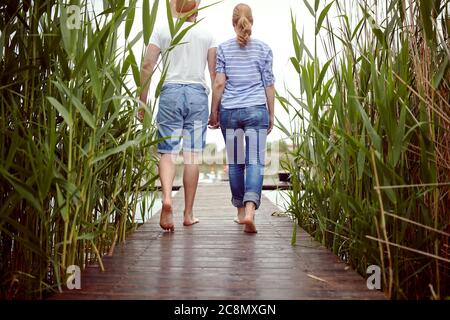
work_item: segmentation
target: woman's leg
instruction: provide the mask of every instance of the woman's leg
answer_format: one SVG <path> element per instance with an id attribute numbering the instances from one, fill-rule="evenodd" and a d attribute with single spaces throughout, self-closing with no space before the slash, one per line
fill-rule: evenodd
<path id="1" fill-rule="evenodd" d="M 243 221 L 245 217 L 245 207 L 239 207 L 241 208 L 237 208 L 237 216 L 234 220 L 234 222 L 238 223 L 239 224 L 243 224 Z"/>
<path id="2" fill-rule="evenodd" d="M 245 175 L 245 164 L 233 164 L 229 163 L 229 180 L 232 196 L 232 204 L 237 208 L 243 208 L 244 204 L 243 201 L 244 197 L 245 185 L 244 179 Z"/>
<path id="3" fill-rule="evenodd" d="M 239 128 L 238 115 L 239 110 L 222 110 L 220 114 L 220 123 L 226 146 L 229 180 L 232 196 L 232 203 L 238 210 L 238 223 L 240 219 L 240 211 L 242 215 L 244 204 L 243 202 L 245 189 L 245 176 L 244 135 L 245 135 L 243 130 Z"/>
<path id="4" fill-rule="evenodd" d="M 245 217 L 243 221 L 246 226 L 244 230 L 245 232 L 256 233 L 256 228 L 254 220 L 255 211 L 259 208 L 260 204 L 264 175 L 265 158 L 267 134 L 268 122 L 268 118 L 267 109 L 264 107 L 258 107 L 253 109 L 249 109 L 247 113 L 245 129 L 246 151 L 246 170 L 244 202 L 245 206 Z"/>
<path id="5" fill-rule="evenodd" d="M 245 217 L 242 221 L 245 226 L 244 231 L 248 233 L 256 233 L 257 231 L 254 219 L 255 211 L 260 207 L 261 196 L 264 174 L 265 146 L 267 134 L 267 130 L 258 130 L 259 132 L 254 132 L 251 128 L 246 136 L 246 170 L 244 202 L 245 206 Z"/>
<path id="6" fill-rule="evenodd" d="M 255 209 L 259 209 L 264 176 L 265 160 L 265 154 L 267 134 L 267 129 L 246 129 L 246 158 L 245 171 L 246 169 L 245 188 L 244 203 L 249 202 L 253 202 L 255 206 Z"/>

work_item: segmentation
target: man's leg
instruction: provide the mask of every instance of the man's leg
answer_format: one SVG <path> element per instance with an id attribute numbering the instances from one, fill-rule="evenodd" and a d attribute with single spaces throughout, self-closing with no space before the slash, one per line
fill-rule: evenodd
<path id="1" fill-rule="evenodd" d="M 194 217 L 193 210 L 194 202 L 198 184 L 199 174 L 198 157 L 197 153 L 191 152 L 183 152 L 184 160 L 184 165 L 183 182 L 185 202 L 184 219 L 183 226 L 189 226 L 198 223 L 200 220 Z"/>
<path id="2" fill-rule="evenodd" d="M 182 110 L 180 101 L 183 95 L 180 84 L 165 84 L 162 89 L 156 121 L 158 125 L 158 138 L 164 138 L 158 144 L 158 152 L 161 156 L 159 164 L 159 172 L 162 189 L 162 208 L 160 218 L 160 225 L 162 229 L 174 231 L 172 205 L 172 188 L 176 172 L 175 161 L 176 155 L 180 149 L 180 142 L 182 134 L 182 125 L 183 121 Z"/>
<path id="3" fill-rule="evenodd" d="M 208 98 L 205 89 L 202 85 L 186 85 L 185 89 L 184 114 L 184 123 L 183 127 L 184 131 L 183 140 L 184 171 L 183 176 L 183 182 L 185 199 L 184 222 L 184 226 L 190 226 L 199 222 L 194 216 L 193 211 L 194 201 L 197 189 L 199 176 L 198 154 L 202 152 L 205 146 L 208 117 Z"/>
<path id="4" fill-rule="evenodd" d="M 175 176 L 176 172 L 176 167 L 174 161 L 174 154 L 162 154 L 159 165 L 159 172 L 162 189 L 162 208 L 160 218 L 160 225 L 162 229 L 167 230 L 173 231 L 174 229 L 173 219 L 172 200 L 172 189 Z"/>

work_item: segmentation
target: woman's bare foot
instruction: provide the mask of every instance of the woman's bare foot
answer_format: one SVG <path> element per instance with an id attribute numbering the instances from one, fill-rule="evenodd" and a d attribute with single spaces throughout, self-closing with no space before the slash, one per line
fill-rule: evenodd
<path id="1" fill-rule="evenodd" d="M 244 232 L 249 233 L 257 233 L 256 225 L 255 224 L 254 220 L 254 216 L 250 216 L 246 215 L 246 217 L 240 222 L 245 225 L 244 230 Z"/>
<path id="2" fill-rule="evenodd" d="M 199 223 L 199 219 L 194 217 L 193 214 L 186 214 L 185 212 L 184 216 L 184 220 L 183 225 L 186 226 L 191 226 L 195 224 Z"/>
<path id="3" fill-rule="evenodd" d="M 247 202 L 245 206 L 245 217 L 240 221 L 245 225 L 244 230 L 244 232 L 249 233 L 257 233 L 257 231 L 254 219 L 255 219 L 255 213 L 256 207 L 254 203 L 252 202 Z"/>
<path id="4" fill-rule="evenodd" d="M 167 201 L 163 201 L 162 206 L 160 217 L 160 225 L 163 230 L 170 231 L 174 231 L 173 216 L 172 206 L 171 202 Z"/>
<path id="5" fill-rule="evenodd" d="M 237 218 L 236 216 L 233 221 L 238 224 L 243 224 L 242 221 L 244 220 L 245 216 L 245 209 L 243 206 L 242 208 L 238 208 Z"/>

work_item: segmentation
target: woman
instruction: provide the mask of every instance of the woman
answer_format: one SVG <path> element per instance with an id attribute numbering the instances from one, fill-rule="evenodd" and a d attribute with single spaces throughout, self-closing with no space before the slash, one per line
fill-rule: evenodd
<path id="1" fill-rule="evenodd" d="M 256 233 L 255 212 L 260 206 L 261 195 L 264 173 L 266 138 L 273 128 L 274 116 L 274 78 L 272 70 L 273 55 L 268 45 L 257 39 L 251 38 L 253 22 L 252 10 L 247 4 L 239 4 L 234 8 L 232 21 L 237 37 L 227 41 L 218 46 L 217 53 L 216 78 L 213 87 L 212 105 L 209 123 L 210 128 L 221 128 L 225 140 L 229 167 L 229 178 L 232 195 L 232 203 L 238 210 L 237 222 L 245 225 L 244 231 L 248 233 Z"/>

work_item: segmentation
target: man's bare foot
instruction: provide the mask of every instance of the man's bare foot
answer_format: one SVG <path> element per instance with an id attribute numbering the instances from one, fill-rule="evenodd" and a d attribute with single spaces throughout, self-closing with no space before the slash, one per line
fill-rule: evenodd
<path id="1" fill-rule="evenodd" d="M 236 216 L 233 221 L 238 224 L 243 224 L 242 220 L 243 221 L 245 217 L 245 209 L 243 206 L 242 208 L 238 208 L 237 218 Z"/>
<path id="2" fill-rule="evenodd" d="M 162 207 L 160 217 L 160 225 L 163 230 L 170 231 L 174 231 L 173 216 L 172 206 L 170 202 L 164 202 L 163 200 Z"/>
<path id="3" fill-rule="evenodd" d="M 200 222 L 199 219 L 194 217 L 193 214 L 186 214 L 185 212 L 184 216 L 184 220 L 183 225 L 186 226 L 191 226 Z"/>
<path id="4" fill-rule="evenodd" d="M 240 222 L 245 225 L 244 230 L 244 232 L 249 233 L 257 233 L 256 225 L 255 224 L 254 219 L 254 215 L 246 215 L 244 219 Z"/>

